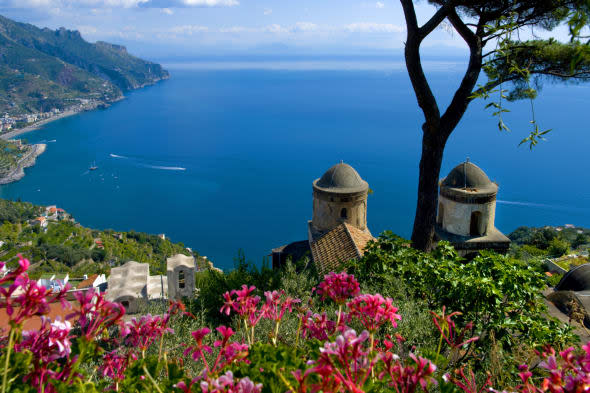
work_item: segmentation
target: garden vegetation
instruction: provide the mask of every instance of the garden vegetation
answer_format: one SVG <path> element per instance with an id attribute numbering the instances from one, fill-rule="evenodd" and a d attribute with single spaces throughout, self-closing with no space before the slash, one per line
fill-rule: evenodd
<path id="1" fill-rule="evenodd" d="M 581 346 L 569 328 L 548 317 L 540 291 L 547 285 L 540 268 L 509 257 L 485 252 L 471 261 L 462 260 L 448 244 L 442 242 L 432 254 L 409 248 L 406 241 L 387 232 L 370 245 L 363 259 L 347 264 L 346 270 L 318 277 L 305 260 L 276 271 L 265 267 L 258 269 L 239 259 L 236 269 L 225 274 L 210 269 L 197 273 L 198 296 L 165 305 L 159 300 L 147 306 L 152 312 L 136 318 L 126 318 L 124 308 L 93 292 L 74 292 L 76 302 L 66 303 L 67 287 L 56 293 L 49 292 L 28 277 L 29 262 L 24 259 L 0 280 L 0 293 L 10 321 L 1 343 L 0 369 L 3 392 L 93 392 L 104 391 L 139 392 L 404 392 L 480 393 L 485 391 L 552 392 L 585 392 L 590 381 L 590 346 Z M 58 301 L 72 309 L 66 320 L 47 320 L 48 303 Z M 44 318 L 40 330 L 23 331 L 23 322 L 36 317 Z"/>

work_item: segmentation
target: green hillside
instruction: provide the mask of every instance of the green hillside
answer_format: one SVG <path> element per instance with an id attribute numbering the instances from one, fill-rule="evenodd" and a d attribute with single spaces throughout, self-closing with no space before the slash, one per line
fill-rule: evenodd
<path id="1" fill-rule="evenodd" d="M 46 273 L 69 273 L 73 276 L 80 277 L 85 274 L 108 273 L 111 267 L 118 266 L 130 260 L 149 264 L 152 274 L 164 274 L 164 262 L 167 257 L 180 253 L 188 255 L 189 253 L 182 243 L 173 243 L 169 239 L 150 234 L 132 231 L 122 232 L 111 230 L 97 230 L 84 227 L 75 222 L 71 216 L 65 212 L 61 215 L 47 215 L 45 207 L 23 202 L 16 202 L 0 199 L 0 261 L 6 262 L 10 268 L 16 266 L 19 254 L 30 260 L 32 264 L 30 271 L 31 276 L 36 278 Z M 43 215 L 47 216 L 47 226 L 35 225 L 34 219 Z M 197 253 L 193 253 L 199 264 L 206 263 Z"/>
<path id="2" fill-rule="evenodd" d="M 91 43 L 85 41 L 78 32 L 61 28 L 57 30 L 41 29 L 33 25 L 15 22 L 0 15 L 0 111 L 14 114 L 42 112 L 55 108 L 62 109 L 77 103 L 82 99 L 109 102 L 119 98 L 123 92 L 150 84 L 169 76 L 160 65 L 129 55 L 124 47 L 101 42 Z"/>

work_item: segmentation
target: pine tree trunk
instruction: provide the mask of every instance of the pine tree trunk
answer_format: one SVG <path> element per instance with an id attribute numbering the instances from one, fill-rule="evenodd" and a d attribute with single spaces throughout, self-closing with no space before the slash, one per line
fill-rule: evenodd
<path id="1" fill-rule="evenodd" d="M 419 179 L 417 205 L 412 236 L 412 247 L 425 251 L 429 251 L 436 245 L 434 240 L 438 195 L 438 185 L 442 161 L 446 140 L 440 140 L 443 138 L 438 137 L 439 133 L 433 133 L 424 131 L 423 135 L 422 148 L 422 152 L 419 169 Z"/>

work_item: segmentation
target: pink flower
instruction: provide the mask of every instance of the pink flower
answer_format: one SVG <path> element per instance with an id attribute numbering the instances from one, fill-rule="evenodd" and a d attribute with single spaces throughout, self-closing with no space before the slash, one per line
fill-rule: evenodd
<path id="1" fill-rule="evenodd" d="M 229 338 L 235 334 L 235 333 L 231 327 L 227 327 L 222 325 L 215 329 L 223 336 L 224 341 L 225 340 L 228 340 Z"/>
<path id="2" fill-rule="evenodd" d="M 135 317 L 127 325 L 130 331 L 126 338 L 126 343 L 133 348 L 137 348 L 143 352 L 157 340 L 159 340 L 166 333 L 173 333 L 172 329 L 168 328 L 166 323 L 167 319 L 159 316 L 152 316 L 150 314 L 142 316 L 138 321 Z"/>
<path id="3" fill-rule="evenodd" d="M 312 314 L 309 310 L 305 317 L 302 317 L 302 333 L 303 337 L 309 337 L 324 341 L 328 339 L 336 330 L 336 322 L 329 320 L 326 313 L 318 314 Z"/>
<path id="4" fill-rule="evenodd" d="M 450 381 L 466 393 L 481 393 L 487 390 L 487 386 L 491 386 L 491 376 L 488 376 L 485 382 L 479 387 L 477 386 L 477 382 L 474 374 L 472 370 L 469 370 L 469 376 L 465 375 L 464 368 L 459 369 L 454 372 L 462 378 L 460 379 L 450 377 Z"/>
<path id="5" fill-rule="evenodd" d="M 224 314 L 229 315 L 234 306 L 234 301 L 231 296 L 230 292 L 225 292 L 223 295 L 224 300 L 224 304 L 220 310 L 221 313 L 226 313 Z"/>
<path id="6" fill-rule="evenodd" d="M 69 288 L 69 284 L 56 293 L 41 286 L 39 286 L 35 280 L 30 280 L 26 272 L 30 264 L 28 260 L 20 257 L 19 266 L 15 271 L 7 273 L 4 277 L 0 279 L 0 295 L 4 298 L 0 302 L 0 307 L 5 307 L 9 318 L 9 322 L 12 327 L 21 327 L 24 321 L 34 316 L 42 316 L 48 314 L 50 309 L 50 303 L 58 301 L 62 302 L 62 307 L 69 307 L 69 303 L 65 299 L 66 292 Z"/>
<path id="7" fill-rule="evenodd" d="M 55 388 L 48 382 L 53 380 L 58 381 L 66 381 L 77 374 L 73 373 L 72 364 L 75 360 L 70 358 L 71 350 L 70 333 L 71 325 L 67 322 L 56 321 L 51 323 L 47 317 L 42 317 L 42 325 L 39 330 L 27 331 L 23 332 L 22 340 L 14 345 L 15 352 L 29 352 L 32 354 L 30 371 L 22 377 L 24 381 L 29 381 L 33 387 L 40 391 L 51 393 L 56 392 Z"/>
<path id="8" fill-rule="evenodd" d="M 316 292 L 321 296 L 322 300 L 329 298 L 338 304 L 344 304 L 348 299 L 357 295 L 360 293 L 360 288 L 359 284 L 352 275 L 347 274 L 346 272 L 338 273 L 331 272 L 323 278 L 325 279 L 319 285 Z"/>
<path id="9" fill-rule="evenodd" d="M 71 344 L 69 334 L 71 329 L 71 325 L 68 321 L 64 322 L 59 321 L 51 322 L 47 317 L 42 317 L 42 327 L 38 330 L 24 331 L 22 341 L 15 345 L 15 351 L 20 352 L 27 350 L 32 353 L 36 361 L 47 364 L 61 358 L 67 357 L 71 352 Z"/>
<path id="10" fill-rule="evenodd" d="M 129 356 L 124 356 L 117 353 L 117 350 L 106 353 L 103 358 L 102 363 L 99 368 L 100 371 L 103 377 L 108 377 L 115 381 L 115 382 L 119 382 L 123 380 L 125 371 L 126 370 L 130 360 Z"/>
<path id="11" fill-rule="evenodd" d="M 286 311 L 292 312 L 293 306 L 296 304 L 302 302 L 298 299 L 294 299 L 290 297 L 282 298 L 286 293 L 282 290 L 280 291 L 267 291 L 263 294 L 265 294 L 266 301 L 261 310 L 265 318 L 270 319 L 276 321 L 280 321 Z"/>
<path id="12" fill-rule="evenodd" d="M 440 316 L 432 311 L 430 312 L 433 316 L 433 321 L 435 325 L 448 345 L 452 348 L 460 348 L 472 342 L 477 341 L 480 337 L 475 336 L 465 340 L 466 333 L 472 333 L 473 329 L 473 323 L 471 322 L 467 323 L 463 329 L 458 335 L 456 332 L 456 326 L 452 318 L 463 314 L 459 312 L 452 312 L 451 314 L 445 315 L 446 308 L 444 305 Z"/>
<path id="13" fill-rule="evenodd" d="M 383 380 L 389 376 L 388 382 L 390 386 L 394 387 L 396 392 L 403 393 L 414 393 L 418 387 L 427 392 L 428 384 L 436 382 L 432 376 L 436 370 L 436 366 L 428 360 L 421 357 L 416 357 L 412 352 L 409 358 L 413 361 L 414 365 L 407 365 L 402 362 L 398 356 L 390 352 L 386 352 L 382 354 L 382 360 L 385 366 L 383 370 L 379 375 L 379 379 Z"/>
<path id="14" fill-rule="evenodd" d="M 210 333 L 210 329 L 206 327 L 194 331 L 191 333 L 197 344 L 196 346 L 188 346 L 184 353 L 185 356 L 192 351 L 192 356 L 195 361 L 201 358 L 204 362 L 204 355 L 203 351 L 210 353 L 212 353 L 212 348 L 202 343 L 203 339 Z"/>
<path id="15" fill-rule="evenodd" d="M 104 298 L 104 294 L 97 293 L 93 289 L 86 291 L 78 291 L 73 293 L 79 304 L 79 308 L 76 308 L 73 313 L 67 316 L 67 318 L 75 318 L 82 332 L 81 336 L 88 341 L 92 341 L 110 327 L 119 323 L 122 319 L 125 313 L 124 307 L 120 304 L 109 302 Z"/>
<path id="16" fill-rule="evenodd" d="M 373 295 L 369 294 L 365 294 L 356 297 L 346 304 L 350 311 L 350 315 L 357 318 L 363 325 L 366 329 L 373 333 L 377 331 L 384 323 L 388 321 L 395 327 L 397 327 L 396 320 L 401 320 L 401 316 L 395 312 L 399 310 L 392 305 L 392 298 L 384 298 L 379 294 Z"/>
<path id="17" fill-rule="evenodd" d="M 262 389 L 262 384 L 255 384 L 247 377 L 241 379 L 236 381 L 231 371 L 228 371 L 216 379 L 212 379 L 201 382 L 200 386 L 203 393 L 260 393 Z"/>
<path id="18" fill-rule="evenodd" d="M 363 392 L 363 386 L 371 374 L 373 369 L 380 358 L 380 354 L 371 359 L 367 341 L 370 333 L 363 331 L 358 337 L 354 330 L 347 330 L 333 342 L 326 342 L 320 350 L 320 355 L 317 361 L 312 363 L 312 368 L 306 370 L 303 376 L 299 373 L 293 374 L 300 384 L 300 389 L 305 387 L 307 377 L 314 374 L 320 377 L 319 382 L 312 385 L 310 391 L 317 391 L 335 392 L 339 391 Z"/>

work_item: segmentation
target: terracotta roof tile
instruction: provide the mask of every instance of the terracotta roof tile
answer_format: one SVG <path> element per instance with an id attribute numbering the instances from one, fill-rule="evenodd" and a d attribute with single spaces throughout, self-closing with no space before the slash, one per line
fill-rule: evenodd
<path id="1" fill-rule="evenodd" d="M 376 239 L 372 235 L 357 228 L 348 224 L 344 224 L 346 225 L 353 240 L 358 249 L 361 256 L 363 256 L 365 251 L 366 246 L 368 242 Z"/>
<path id="2" fill-rule="evenodd" d="M 357 228 L 345 223 L 343 223 L 332 230 L 311 244 L 312 255 L 317 269 L 320 274 L 324 274 L 338 269 L 340 264 L 347 261 L 360 258 L 364 254 L 364 249 L 368 241 L 374 239 L 371 235 L 362 231 Z"/>
<path id="3" fill-rule="evenodd" d="M 64 308 L 60 302 L 56 302 L 49 304 L 50 310 L 47 316 L 53 321 L 58 318 L 62 321 L 66 321 L 66 316 L 72 313 L 72 308 L 78 308 L 79 304 L 74 301 L 69 301 L 70 306 Z M 41 317 L 35 316 L 23 322 L 23 330 L 38 330 L 41 326 Z M 9 319 L 4 306 L 0 310 L 0 332 L 6 334 L 10 328 L 9 325 Z"/>
<path id="4" fill-rule="evenodd" d="M 94 281 L 98 278 L 98 274 L 93 274 L 89 276 L 88 277 L 88 278 L 79 283 L 76 287 L 78 289 L 86 288 L 94 286 L 93 285 Z"/>

